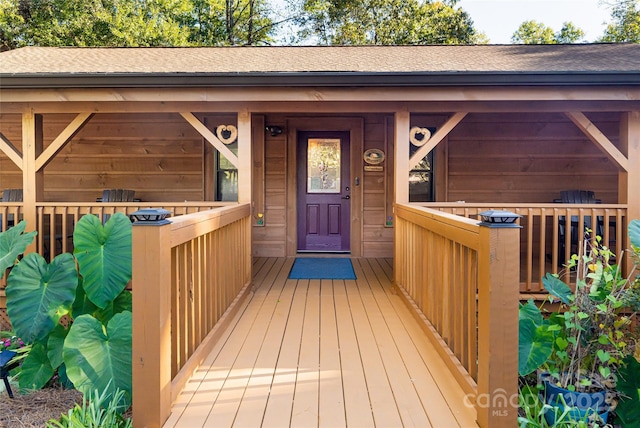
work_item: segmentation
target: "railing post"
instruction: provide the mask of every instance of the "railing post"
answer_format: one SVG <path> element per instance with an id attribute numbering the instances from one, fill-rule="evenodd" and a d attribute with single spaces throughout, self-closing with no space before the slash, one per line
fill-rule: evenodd
<path id="1" fill-rule="evenodd" d="M 133 297 L 133 349 L 132 353 L 133 395 L 133 423 L 135 428 L 150 427 L 161 427 L 171 413 L 171 247 L 170 238 L 171 224 L 151 225 L 143 221 L 135 221 L 132 233 L 132 280 L 134 284 Z"/>
<path id="2" fill-rule="evenodd" d="M 480 228 L 480 248 L 478 252 L 479 273 L 478 292 L 478 384 L 476 400 L 477 422 L 481 428 L 511 428 L 517 425 L 518 395 L 518 319 L 520 252 L 520 227 L 514 223 L 496 223 L 484 221 Z M 511 214 L 513 221 L 518 215 L 511 213 L 501 212 L 504 216 Z"/>

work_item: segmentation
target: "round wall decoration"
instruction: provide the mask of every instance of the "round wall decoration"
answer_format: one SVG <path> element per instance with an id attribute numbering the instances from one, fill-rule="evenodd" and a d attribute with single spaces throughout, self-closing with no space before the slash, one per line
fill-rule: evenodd
<path id="1" fill-rule="evenodd" d="M 419 147 L 425 144 L 429 140 L 431 136 L 431 132 L 426 128 L 416 127 L 411 127 L 410 134 L 410 142 L 414 145 Z"/>
<path id="2" fill-rule="evenodd" d="M 385 158 L 385 155 L 383 151 L 379 149 L 369 149 L 364 152 L 363 158 L 366 163 L 373 165 L 377 165 L 383 162 Z"/>
<path id="3" fill-rule="evenodd" d="M 234 125 L 219 125 L 216 129 L 216 135 L 220 140 L 220 141 L 226 145 L 231 144 L 236 141 L 238 133 L 237 129 Z"/>

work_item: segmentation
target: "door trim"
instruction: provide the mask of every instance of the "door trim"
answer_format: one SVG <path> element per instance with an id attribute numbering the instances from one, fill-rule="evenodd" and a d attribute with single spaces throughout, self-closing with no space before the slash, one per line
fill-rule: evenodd
<path id="1" fill-rule="evenodd" d="M 363 133 L 364 123 L 362 118 L 356 117 L 295 117 L 287 120 L 287 173 L 286 198 L 287 202 L 286 217 L 286 255 L 291 258 L 297 255 L 297 185 L 298 181 L 297 172 L 297 137 L 299 131 L 348 131 L 350 135 L 351 202 L 351 226 L 350 231 L 351 257 L 362 257 L 362 239 L 363 225 L 362 221 L 363 205 L 363 194 L 362 190 L 363 176 Z M 361 183 L 356 187 L 355 182 L 357 176 Z"/>

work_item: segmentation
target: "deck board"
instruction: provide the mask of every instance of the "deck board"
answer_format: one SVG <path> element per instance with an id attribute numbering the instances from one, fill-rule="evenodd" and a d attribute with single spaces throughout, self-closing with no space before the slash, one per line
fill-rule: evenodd
<path id="1" fill-rule="evenodd" d="M 341 427 L 475 427 L 475 410 L 463 406 L 464 394 L 447 372 L 445 366 L 411 314 L 391 288 L 392 259 L 353 259 L 357 280 L 290 280 L 286 277 L 294 260 L 278 258 L 254 259 L 254 293 L 178 397 L 165 427 Z"/>

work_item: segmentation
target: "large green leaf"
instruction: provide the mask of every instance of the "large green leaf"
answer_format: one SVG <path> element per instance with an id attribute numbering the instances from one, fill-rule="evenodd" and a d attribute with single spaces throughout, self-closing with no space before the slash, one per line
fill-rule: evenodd
<path id="1" fill-rule="evenodd" d="M 63 326 L 60 324 L 49 334 L 47 342 L 47 355 L 52 367 L 56 370 L 63 362 L 63 347 L 65 339 L 69 331 Z"/>
<path id="2" fill-rule="evenodd" d="M 630 241 L 633 246 L 637 248 L 640 248 L 640 220 L 635 219 L 630 222 L 630 223 L 628 227 L 628 232 Z"/>
<path id="3" fill-rule="evenodd" d="M 37 233 L 36 231 L 27 233 L 23 233 L 26 227 L 26 222 L 21 220 L 18 224 L 4 232 L 0 232 L 0 280 L 4 275 L 6 269 L 13 266 L 18 256 L 24 252 L 29 244 L 32 242 Z"/>
<path id="4" fill-rule="evenodd" d="M 619 368 L 618 373 L 617 389 L 620 393 L 620 400 L 616 410 L 619 420 L 624 428 L 628 428 L 640 426 L 640 363 L 632 356 L 627 356 L 624 360 L 624 364 Z"/>
<path id="5" fill-rule="evenodd" d="M 19 379 L 19 384 L 21 388 L 30 389 L 40 389 L 52 378 L 54 371 L 47 356 L 47 353 L 44 345 L 37 341 L 32 347 L 22 364 Z"/>
<path id="6" fill-rule="evenodd" d="M 571 304 L 573 297 L 573 293 L 569 286 L 562 281 L 556 276 L 548 272 L 542 279 L 545 289 L 552 295 L 559 298 L 563 303 L 567 304 Z"/>
<path id="7" fill-rule="evenodd" d="M 80 316 L 80 315 L 89 314 L 93 315 L 96 310 L 97 310 L 97 306 L 88 298 L 84 290 L 83 283 L 83 279 L 80 275 L 79 280 L 79 284 L 76 290 L 76 296 L 72 308 L 72 316 L 74 319 Z"/>
<path id="8" fill-rule="evenodd" d="M 105 325 L 115 314 L 126 311 L 132 312 L 132 294 L 127 290 L 123 290 L 118 296 L 103 309 L 96 309 L 94 316 Z"/>
<path id="9" fill-rule="evenodd" d="M 114 316 L 105 327 L 96 319 L 89 315 L 82 315 L 76 319 L 71 327 L 64 345 L 63 355 L 68 377 L 85 396 L 89 396 L 95 388 L 100 391 L 107 389 L 112 397 L 118 387 L 126 392 L 127 403 L 122 403 L 126 408 L 130 404 L 132 385 L 132 312 L 122 312 Z"/>
<path id="10" fill-rule="evenodd" d="M 532 319 L 526 318 L 519 319 L 519 341 L 518 370 L 520 375 L 524 376 L 534 371 L 544 364 L 551 355 L 554 338 L 554 334 L 550 331 L 546 325 L 536 325 Z"/>
<path id="11" fill-rule="evenodd" d="M 541 312 L 539 308 L 537 307 L 532 299 L 529 299 L 526 304 L 522 305 L 522 303 L 519 308 L 519 319 L 531 319 L 536 326 L 542 325 L 543 321 L 543 317 Z"/>
<path id="12" fill-rule="evenodd" d="M 117 213 L 112 215 L 103 227 L 98 217 L 91 215 L 83 216 L 76 226 L 74 232 L 74 253 L 78 261 L 80 273 L 84 279 L 84 289 L 90 300 L 100 308 L 104 308 L 121 293 L 131 278 L 132 269 L 131 260 L 132 244 L 131 222 L 123 213 Z"/>
<path id="13" fill-rule="evenodd" d="M 48 265 L 43 257 L 36 253 L 30 253 L 21 260 L 12 270 L 9 276 L 6 290 L 7 304 L 7 312 L 17 335 L 27 343 L 31 343 L 48 335 L 58 324 L 61 317 L 68 313 L 74 301 L 78 278 L 75 261 L 72 255 L 68 253 L 60 254 Z"/>

